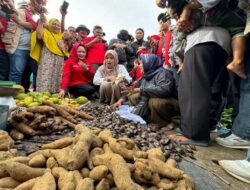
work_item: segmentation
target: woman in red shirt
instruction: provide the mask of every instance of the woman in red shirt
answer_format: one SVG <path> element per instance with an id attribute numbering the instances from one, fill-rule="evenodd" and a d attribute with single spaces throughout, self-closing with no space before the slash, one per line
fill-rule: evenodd
<path id="1" fill-rule="evenodd" d="M 87 98 L 91 98 L 91 95 L 95 93 L 95 89 L 93 85 L 91 85 L 91 79 L 93 78 L 94 74 L 94 70 L 91 64 L 86 61 L 86 50 L 84 46 L 80 44 L 77 48 L 77 51 L 72 53 L 77 55 L 71 55 L 69 59 L 65 61 L 63 71 L 62 79 L 61 84 L 61 88 L 59 93 L 59 97 L 64 97 L 65 93 L 65 92 L 68 88 L 69 93 L 73 94 L 75 97 L 82 96 L 86 96 Z"/>

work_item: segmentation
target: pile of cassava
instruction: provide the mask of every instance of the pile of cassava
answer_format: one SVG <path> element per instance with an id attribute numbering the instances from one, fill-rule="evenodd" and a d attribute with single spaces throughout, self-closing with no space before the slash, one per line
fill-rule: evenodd
<path id="1" fill-rule="evenodd" d="M 20 151 L 28 153 L 33 152 L 39 149 L 40 144 L 48 143 L 64 136 L 74 136 L 74 128 L 75 124 L 82 123 L 91 128 L 109 129 L 114 137 L 117 138 L 126 136 L 134 141 L 137 146 L 142 150 L 145 151 L 152 148 L 156 148 L 160 147 L 163 151 L 166 158 L 173 157 L 178 163 L 184 155 L 186 157 L 194 158 L 194 151 L 197 149 L 193 146 L 182 146 L 169 138 L 168 132 L 163 130 L 152 127 L 141 127 L 140 125 L 122 118 L 115 114 L 111 109 L 104 105 L 95 103 L 88 103 L 79 108 L 79 110 L 62 107 L 46 101 L 44 101 L 42 106 L 28 108 L 20 111 L 16 110 L 12 112 L 9 122 L 14 128 L 10 133 L 11 137 L 16 141 L 16 148 Z M 57 133 L 62 133 L 62 135 L 57 135 Z"/>
<path id="2" fill-rule="evenodd" d="M 91 129 L 81 124 L 77 124 L 74 128 L 76 132 L 76 137 L 66 137 L 42 146 L 40 150 L 31 154 L 27 157 L 19 157 L 15 156 L 10 152 L 0 152 L 0 189 L 31 190 L 110 190 L 160 190 L 166 190 L 170 189 L 181 190 L 190 190 L 195 189 L 193 181 L 182 171 L 176 168 L 176 162 L 170 159 L 166 161 L 163 153 L 160 148 L 154 148 L 147 151 L 140 151 L 132 140 L 128 138 L 113 138 L 109 130 Z M 8 139 L 8 143 L 6 143 L 6 147 L 10 147 L 13 142 L 5 133 L 2 138 Z"/>
<path id="3" fill-rule="evenodd" d="M 9 118 L 9 123 L 13 128 L 10 133 L 10 136 L 15 140 L 22 140 L 26 137 L 30 137 L 38 135 L 49 135 L 56 131 L 62 131 L 67 128 L 74 129 L 75 124 L 81 123 L 75 119 L 80 118 L 86 120 L 92 120 L 93 117 L 83 112 L 80 112 L 74 109 L 66 108 L 52 103 L 44 100 L 43 105 L 34 107 L 20 109 L 14 110 Z"/>

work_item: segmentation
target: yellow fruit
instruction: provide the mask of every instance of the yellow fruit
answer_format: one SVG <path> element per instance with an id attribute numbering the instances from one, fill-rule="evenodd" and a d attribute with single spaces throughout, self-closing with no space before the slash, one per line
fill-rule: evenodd
<path id="1" fill-rule="evenodd" d="M 21 106 L 19 107 L 25 106 L 25 103 L 23 101 L 19 101 L 17 104 L 17 106 Z"/>
<path id="2" fill-rule="evenodd" d="M 87 103 L 88 99 L 87 98 L 83 96 L 79 96 L 76 100 L 78 104 L 82 105 L 83 104 Z"/>
<path id="3" fill-rule="evenodd" d="M 28 107 L 31 107 L 37 106 L 41 105 L 37 102 L 34 102 L 28 105 Z"/>
<path id="4" fill-rule="evenodd" d="M 25 106 L 26 105 L 27 106 L 32 103 L 33 103 L 33 97 L 29 97 L 31 96 L 27 97 L 24 99 Z"/>
<path id="5" fill-rule="evenodd" d="M 48 99 L 55 104 L 58 104 L 59 102 L 59 98 L 52 97 Z"/>
<path id="6" fill-rule="evenodd" d="M 57 93 L 53 94 L 50 96 L 53 97 L 58 98 L 59 96 L 59 94 Z"/>
<path id="7" fill-rule="evenodd" d="M 42 92 L 40 93 L 44 96 L 49 96 L 50 98 L 51 94 L 48 92 Z"/>
<path id="8" fill-rule="evenodd" d="M 38 97 L 37 99 L 37 103 L 38 101 L 41 105 L 42 103 L 45 99 L 42 97 Z"/>
<path id="9" fill-rule="evenodd" d="M 19 89 L 19 93 L 24 93 L 25 91 L 24 87 L 20 85 L 13 85 L 13 88 L 18 88 Z"/>
<path id="10" fill-rule="evenodd" d="M 41 97 L 45 100 L 48 100 L 50 97 L 46 95 L 45 95 Z"/>
<path id="11" fill-rule="evenodd" d="M 75 104 L 77 102 L 73 99 L 69 99 L 69 103 L 71 104 Z"/>
<path id="12" fill-rule="evenodd" d="M 42 94 L 38 92 L 29 92 L 28 95 L 33 97 L 36 98 L 34 97 L 38 97 L 42 96 Z"/>
<path id="13" fill-rule="evenodd" d="M 15 95 L 15 99 L 20 100 L 24 100 L 27 96 L 28 98 L 28 95 L 24 93 L 19 93 L 16 97 Z"/>

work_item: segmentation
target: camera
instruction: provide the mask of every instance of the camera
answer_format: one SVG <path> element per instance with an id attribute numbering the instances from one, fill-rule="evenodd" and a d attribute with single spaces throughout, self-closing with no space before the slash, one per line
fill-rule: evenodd
<path id="1" fill-rule="evenodd" d="M 61 7 L 61 9 L 63 12 L 67 12 L 67 11 L 69 4 L 67 1 L 64 1 Z"/>

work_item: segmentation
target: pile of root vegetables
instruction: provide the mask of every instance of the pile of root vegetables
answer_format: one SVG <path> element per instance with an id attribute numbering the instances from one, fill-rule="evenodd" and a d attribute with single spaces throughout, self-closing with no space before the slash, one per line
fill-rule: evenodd
<path id="1" fill-rule="evenodd" d="M 9 123 L 13 128 L 10 133 L 10 136 L 15 140 L 22 140 L 26 137 L 30 137 L 38 135 L 49 135 L 56 131 L 62 131 L 67 128 L 74 129 L 75 124 L 79 123 L 79 118 L 86 120 L 90 120 L 94 118 L 89 115 L 70 108 L 66 108 L 52 103 L 47 101 L 43 101 L 43 105 L 34 107 L 18 109 L 13 111 L 9 119 Z M 77 122 L 76 117 L 78 120 Z"/>
<path id="2" fill-rule="evenodd" d="M 195 188 L 192 180 L 182 171 L 176 168 L 176 162 L 170 159 L 166 160 L 161 148 L 153 148 L 146 151 L 141 151 L 131 139 L 125 137 L 121 138 L 113 138 L 110 130 L 102 130 L 95 128 L 90 128 L 78 123 L 74 128 L 76 132 L 76 136 L 63 138 L 48 144 L 43 145 L 40 150 L 31 154 L 27 157 L 16 157 L 8 152 L 0 152 L 0 188 L 4 189 L 27 190 L 31 189 L 34 190 L 99 190 L 158 190 L 158 189 L 165 190 L 169 189 L 182 190 L 191 190 Z"/>
<path id="3" fill-rule="evenodd" d="M 111 109 L 104 105 L 95 103 L 88 103 L 80 107 L 78 110 L 70 108 L 66 108 L 59 105 L 54 104 L 50 102 L 44 101 L 42 106 L 27 108 L 23 108 L 26 110 L 12 112 L 9 122 L 14 128 L 10 133 L 11 137 L 16 141 L 16 147 L 19 151 L 30 153 L 38 150 L 40 145 L 57 139 L 64 135 L 65 136 L 74 136 L 74 128 L 75 124 L 82 123 L 91 128 L 109 129 L 115 138 L 126 137 L 131 138 L 141 150 L 145 151 L 151 148 L 155 148 L 160 147 L 162 150 L 166 158 L 172 158 L 179 162 L 183 156 L 187 157 L 194 158 L 194 151 L 196 150 L 195 146 L 183 146 L 170 139 L 167 131 L 148 126 L 149 127 L 142 127 L 138 124 L 121 118 L 117 115 Z M 64 134 L 59 136 L 55 135 L 58 133 Z M 33 146 L 26 146 L 31 145 Z"/>

